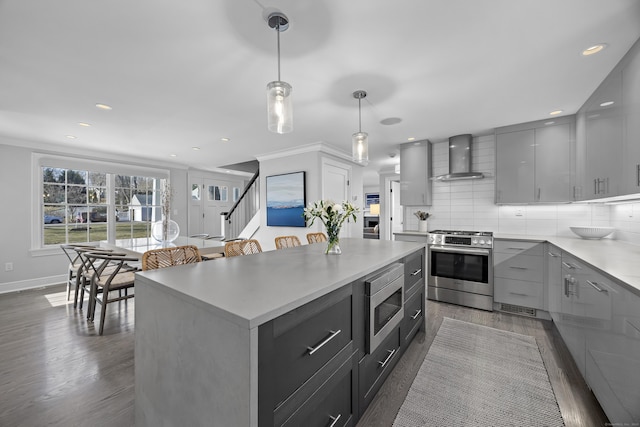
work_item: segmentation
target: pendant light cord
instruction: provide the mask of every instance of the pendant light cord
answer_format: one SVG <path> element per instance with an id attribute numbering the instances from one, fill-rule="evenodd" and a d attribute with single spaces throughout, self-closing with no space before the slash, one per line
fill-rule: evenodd
<path id="1" fill-rule="evenodd" d="M 278 63 L 277 61 L 278 69 L 278 81 L 281 81 L 280 74 L 280 18 L 278 18 L 278 24 L 276 25 L 277 39 L 277 53 Z"/>
<path id="2" fill-rule="evenodd" d="M 361 98 L 358 98 L 359 106 L 359 133 L 361 133 Z"/>

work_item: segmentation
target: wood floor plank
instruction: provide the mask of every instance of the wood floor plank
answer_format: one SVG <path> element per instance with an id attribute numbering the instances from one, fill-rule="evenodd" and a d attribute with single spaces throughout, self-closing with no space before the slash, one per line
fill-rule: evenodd
<path id="1" fill-rule="evenodd" d="M 134 311 L 135 299 L 109 305 L 104 336 L 98 336 L 99 321 L 92 323 L 86 320 L 86 300 L 83 310 L 73 308 L 73 303 L 67 304 L 65 286 L 60 286 L 0 295 L 0 426 L 130 426 L 134 425 Z M 453 318 L 535 337 L 567 427 L 602 426 L 607 422 L 606 417 L 582 378 L 556 328 L 551 322 L 496 312 L 491 313 L 452 305 L 427 301 L 426 331 L 418 334 L 385 383 L 360 421 L 357 427 L 387 427 L 391 425 L 442 322 L 443 317 Z"/>

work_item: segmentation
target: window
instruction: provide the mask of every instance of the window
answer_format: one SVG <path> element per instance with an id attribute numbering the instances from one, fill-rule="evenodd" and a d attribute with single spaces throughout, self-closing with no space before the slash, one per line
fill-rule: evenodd
<path id="1" fill-rule="evenodd" d="M 150 236 L 151 223 L 161 218 L 160 193 L 161 179 L 153 177 L 122 175 L 88 170 L 45 166 L 41 166 L 41 188 L 42 200 L 41 204 L 42 220 L 42 246 L 57 245 L 67 243 L 95 242 L 108 239 L 110 227 L 115 227 L 115 239 L 143 237 Z"/>
<path id="2" fill-rule="evenodd" d="M 227 201 L 227 197 L 228 187 L 224 186 L 210 185 L 208 188 L 208 201 Z"/>

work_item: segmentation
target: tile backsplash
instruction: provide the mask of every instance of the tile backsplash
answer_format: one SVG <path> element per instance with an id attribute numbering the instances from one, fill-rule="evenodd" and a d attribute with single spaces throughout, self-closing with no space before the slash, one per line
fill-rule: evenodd
<path id="1" fill-rule="evenodd" d="M 494 201 L 495 185 L 495 137 L 490 135 L 473 138 L 473 170 L 485 173 L 485 179 L 445 182 L 433 181 L 433 206 L 415 207 L 404 207 L 404 230 L 418 230 L 418 220 L 413 213 L 418 210 L 430 212 L 431 216 L 428 221 L 428 230 L 453 229 L 487 231 L 513 234 L 536 235 L 546 235 L 575 237 L 568 226 L 613 226 L 618 230 L 609 237 L 640 245 L 640 203 L 614 205 L 577 203 L 534 205 L 496 205 Z M 448 172 L 448 140 L 432 145 L 433 175 L 437 176 Z"/>

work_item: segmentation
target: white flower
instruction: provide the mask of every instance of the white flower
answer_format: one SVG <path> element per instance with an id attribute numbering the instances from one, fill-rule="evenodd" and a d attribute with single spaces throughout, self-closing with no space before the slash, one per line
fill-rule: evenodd
<path id="1" fill-rule="evenodd" d="M 336 212 L 341 213 L 343 210 L 342 205 L 337 203 L 333 205 L 332 209 Z"/>

